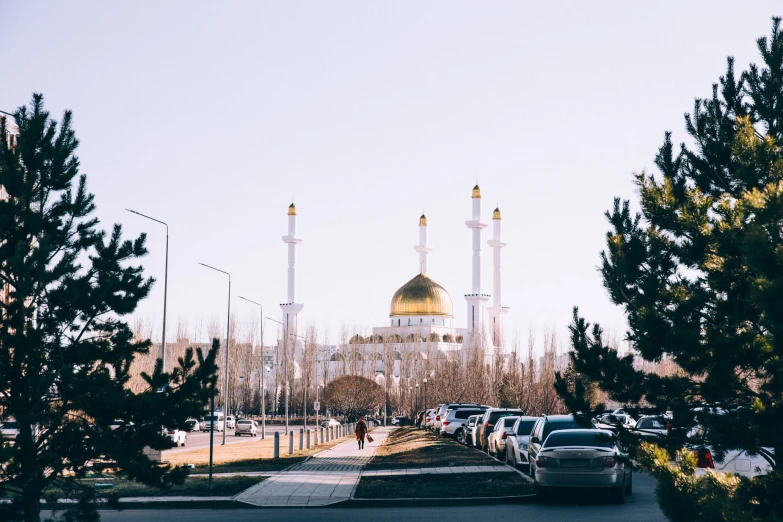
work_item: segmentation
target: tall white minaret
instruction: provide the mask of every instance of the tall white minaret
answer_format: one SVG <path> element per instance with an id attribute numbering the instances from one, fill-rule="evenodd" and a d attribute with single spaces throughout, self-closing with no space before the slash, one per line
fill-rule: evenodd
<path id="1" fill-rule="evenodd" d="M 419 220 L 419 244 L 414 246 L 415 251 L 419 252 L 419 270 L 422 275 L 427 275 L 427 254 L 433 249 L 427 245 L 427 218 L 423 213 Z"/>
<path id="2" fill-rule="evenodd" d="M 304 304 L 296 304 L 296 245 L 302 241 L 302 238 L 296 236 L 296 225 L 297 211 L 293 202 L 288 208 L 288 234 L 282 237 L 283 242 L 288 245 L 287 295 L 287 302 L 280 304 L 283 311 L 283 322 L 289 336 L 296 334 L 296 319 Z"/>
<path id="3" fill-rule="evenodd" d="M 470 294 L 465 295 L 468 307 L 467 314 L 467 329 L 469 334 L 466 338 L 474 339 L 476 333 L 482 332 L 484 308 L 489 296 L 481 293 L 481 230 L 488 225 L 481 222 L 481 191 L 477 184 L 472 190 L 472 219 L 466 222 L 467 227 L 472 230 L 472 286 Z"/>
<path id="4" fill-rule="evenodd" d="M 503 330 L 502 315 L 507 314 L 508 308 L 501 305 L 501 248 L 507 245 L 501 240 L 501 213 L 498 207 L 493 212 L 493 238 L 486 243 L 493 249 L 493 301 L 492 306 L 488 309 L 490 325 L 492 333 L 492 346 L 499 347 L 502 343 Z"/>

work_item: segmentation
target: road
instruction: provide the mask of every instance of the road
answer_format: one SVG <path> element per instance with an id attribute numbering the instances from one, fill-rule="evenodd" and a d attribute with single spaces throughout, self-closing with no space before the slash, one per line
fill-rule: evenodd
<path id="1" fill-rule="evenodd" d="M 151 510 L 101 511 L 101 520 L 109 522 L 148 522 L 152 520 L 165 520 L 169 522 L 213 522 L 217 518 L 229 519 L 233 522 L 265 520 L 270 521 L 295 522 L 306 518 L 324 522 L 344 522 L 351 519 L 370 520 L 374 522 L 398 522 L 402 520 L 426 520 L 430 522 L 452 522 L 456 520 L 516 520 L 522 515 L 537 522 L 557 522 L 565 520 L 578 520 L 584 522 L 628 521 L 639 522 L 665 522 L 665 518 L 659 510 L 654 493 L 654 479 L 642 474 L 636 474 L 634 478 L 634 492 L 625 505 L 615 505 L 607 502 L 602 495 L 574 493 L 564 494 L 560 503 L 542 504 L 537 503 L 448 507 L 349 508 L 262 508 L 215 510 L 191 509 L 156 511 Z"/>
<path id="2" fill-rule="evenodd" d="M 190 451 L 195 449 L 204 448 L 209 446 L 209 432 L 188 432 L 186 446 L 164 451 L 164 455 L 168 455 Z M 252 437 L 245 434 L 237 438 L 234 434 L 234 430 L 228 430 L 226 440 L 227 444 L 261 440 L 260 427 L 258 427 L 258 437 Z M 281 433 L 281 437 L 284 432 L 284 426 L 273 425 L 275 426 L 266 425 L 266 438 L 273 438 L 273 432 L 277 431 Z M 217 431 L 214 434 L 214 445 L 217 446 L 222 443 L 222 433 Z M 292 426 L 291 429 L 298 435 L 299 426 Z"/>

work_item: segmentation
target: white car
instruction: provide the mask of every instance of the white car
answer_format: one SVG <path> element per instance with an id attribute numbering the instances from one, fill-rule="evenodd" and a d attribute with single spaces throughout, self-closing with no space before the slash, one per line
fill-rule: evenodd
<path id="1" fill-rule="evenodd" d="M 235 429 L 236 427 L 236 421 L 234 416 L 232 415 L 228 415 L 225 419 L 225 428 L 228 429 Z"/>
<path id="2" fill-rule="evenodd" d="M 19 434 L 19 430 L 17 422 L 14 420 L 8 420 L 0 423 L 0 440 L 15 440 Z"/>
<path id="3" fill-rule="evenodd" d="M 667 419 L 662 416 L 644 416 L 638 419 L 633 429 L 639 435 L 646 438 L 655 438 L 666 437 L 668 434 Z"/>
<path id="4" fill-rule="evenodd" d="M 340 424 L 338 421 L 332 418 L 330 418 L 322 421 L 321 425 L 322 427 L 326 427 L 339 426 Z"/>
<path id="5" fill-rule="evenodd" d="M 201 429 L 204 431 L 208 431 L 212 430 L 216 431 L 223 432 L 225 428 L 223 417 L 220 413 L 210 415 L 206 415 L 203 422 L 201 424 Z"/>
<path id="6" fill-rule="evenodd" d="M 513 436 L 512 428 L 519 416 L 508 416 L 498 420 L 495 425 L 492 432 L 488 437 L 488 452 L 499 457 L 505 454 L 506 441 L 509 436 Z"/>
<path id="7" fill-rule="evenodd" d="M 513 435 L 510 433 L 506 441 L 506 455 L 505 459 L 506 463 L 512 465 L 516 468 L 529 468 L 528 452 L 530 435 L 533 427 L 538 419 L 537 417 L 522 416 L 517 419 L 512 428 Z"/>
<path id="8" fill-rule="evenodd" d="M 465 425 L 468 418 L 474 415 L 483 414 L 484 410 L 474 408 L 466 407 L 447 410 L 444 418 L 441 423 L 440 435 L 456 439 L 461 442 L 465 440 Z"/>
<path id="9" fill-rule="evenodd" d="M 255 421 L 248 419 L 238 419 L 236 422 L 235 436 L 239 436 L 245 434 L 255 437 L 257 434 L 257 424 Z"/>
<path id="10" fill-rule="evenodd" d="M 464 444 L 470 447 L 477 447 L 477 442 L 478 424 L 483 416 L 483 412 L 480 414 L 471 416 L 467 419 L 464 432 L 465 438 Z"/>
<path id="11" fill-rule="evenodd" d="M 186 432 L 181 430 L 175 429 L 164 429 L 162 434 L 166 435 L 174 441 L 175 445 L 183 447 L 186 445 L 187 437 Z"/>
<path id="12" fill-rule="evenodd" d="M 621 414 L 609 413 L 598 416 L 594 424 L 598 429 L 604 429 L 615 432 L 617 431 L 617 424 L 620 423 L 625 429 L 635 429 L 636 421 L 630 415 L 622 413 Z"/>

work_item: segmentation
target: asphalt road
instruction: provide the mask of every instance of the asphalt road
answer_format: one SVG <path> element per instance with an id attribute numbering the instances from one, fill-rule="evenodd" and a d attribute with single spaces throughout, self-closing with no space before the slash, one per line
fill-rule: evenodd
<path id="1" fill-rule="evenodd" d="M 213 522 L 217 518 L 235 521 L 273 521 L 292 522 L 309 519 L 325 522 L 344 522 L 351 519 L 370 520 L 374 522 L 398 522 L 402 520 L 426 520 L 430 522 L 453 522 L 457 520 L 517 520 L 520 516 L 540 522 L 557 522 L 567 520 L 578 520 L 582 522 L 632 521 L 637 522 L 665 522 L 665 518 L 659 510 L 654 493 L 654 479 L 642 474 L 635 474 L 634 479 L 634 493 L 624 505 L 611 504 L 601 495 L 568 491 L 553 503 L 545 504 L 537 503 L 448 507 L 429 507 L 319 508 L 262 508 L 211 510 L 207 509 L 155 510 L 101 511 L 102 521 L 113 522 L 124 522 L 162 520 L 169 522 Z"/>
<path id="2" fill-rule="evenodd" d="M 204 448 L 209 446 L 209 432 L 188 432 L 186 446 L 164 451 L 164 455 L 168 455 L 190 451 L 195 449 Z M 235 436 L 234 430 L 227 430 L 226 443 L 229 444 L 261 440 L 260 426 L 257 437 L 252 437 L 248 435 Z M 265 430 L 267 439 L 272 437 L 275 431 L 281 432 L 281 438 L 286 427 L 277 425 L 267 425 Z M 216 447 L 222 443 L 222 432 L 215 431 L 214 436 L 214 443 Z M 298 433 L 301 426 L 291 426 L 290 429 L 295 432 L 296 439 L 298 442 Z"/>

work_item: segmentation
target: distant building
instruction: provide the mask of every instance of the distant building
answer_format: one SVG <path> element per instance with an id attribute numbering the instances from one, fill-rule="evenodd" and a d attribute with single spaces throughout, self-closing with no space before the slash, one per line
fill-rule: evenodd
<path id="1" fill-rule="evenodd" d="M 19 130 L 12 116 L 4 112 L 0 112 L 0 125 L 4 123 L 6 127 L 8 144 L 9 148 L 14 148 L 16 146 Z M 2 285 L 0 296 L 3 303 L 7 305 L 10 301 L 10 285 L 6 283 Z M 7 200 L 9 196 L 4 186 L 0 185 L 0 200 Z"/>

